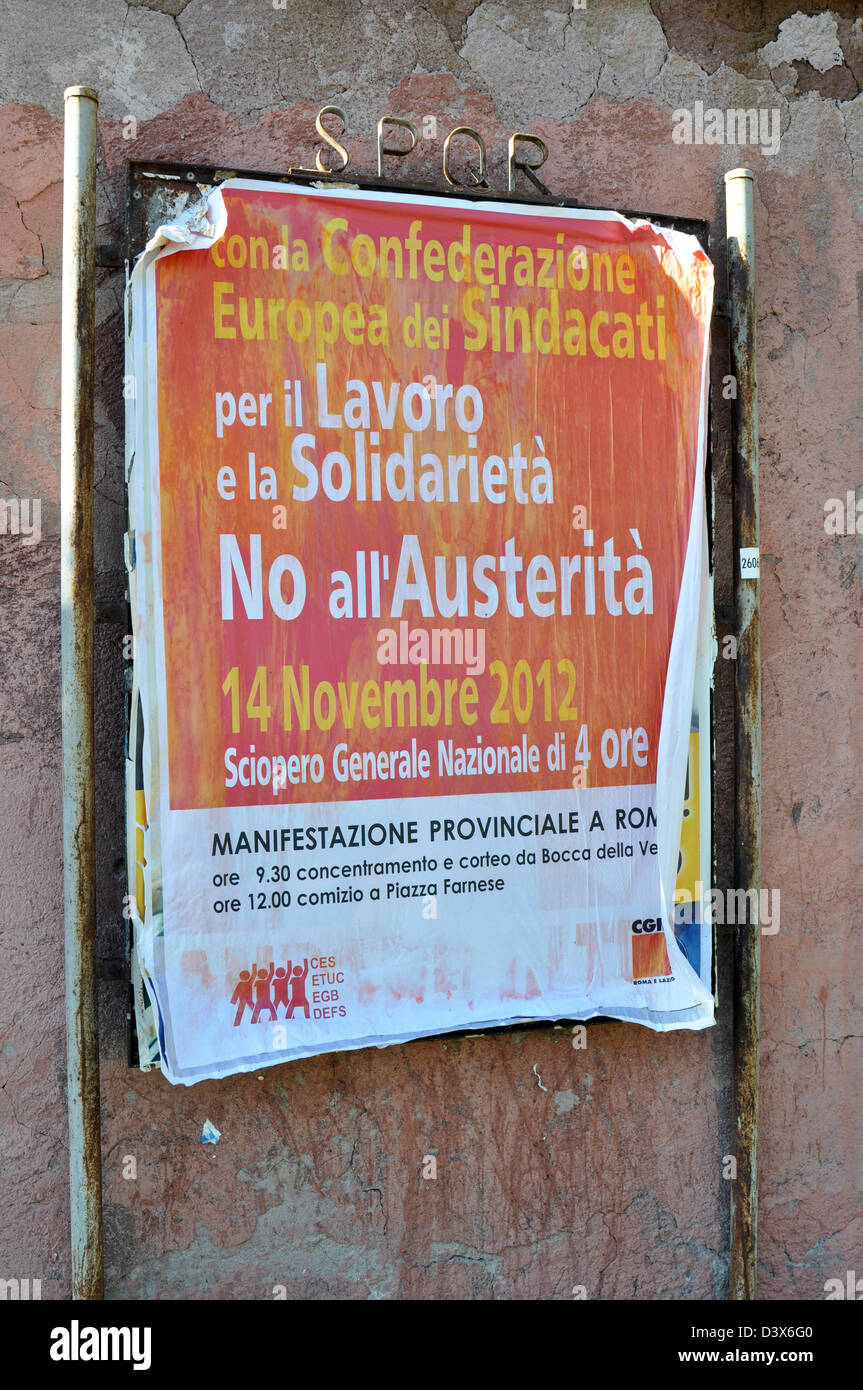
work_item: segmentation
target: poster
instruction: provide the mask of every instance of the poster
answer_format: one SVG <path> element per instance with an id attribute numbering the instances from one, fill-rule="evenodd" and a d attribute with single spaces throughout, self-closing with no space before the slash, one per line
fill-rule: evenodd
<path id="1" fill-rule="evenodd" d="M 694 238 L 610 213 L 232 179 L 182 226 L 162 229 L 133 270 L 127 300 L 129 567 L 139 768 L 128 799 L 136 959 L 164 1074 L 183 1085 L 313 1054 L 526 1020 L 613 1017 L 659 1029 L 707 1027 L 714 1017 L 711 988 L 675 940 L 674 909 L 705 588 L 704 455 L 712 266 Z"/>

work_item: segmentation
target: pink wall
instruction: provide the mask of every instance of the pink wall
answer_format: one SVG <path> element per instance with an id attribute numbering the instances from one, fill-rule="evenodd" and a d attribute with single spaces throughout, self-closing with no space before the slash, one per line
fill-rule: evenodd
<path id="1" fill-rule="evenodd" d="M 374 173 L 373 130 L 380 113 L 436 117 L 440 134 L 402 173 L 438 181 L 442 136 L 454 123 L 476 124 L 488 141 L 491 184 L 503 188 L 506 138 L 514 128 L 540 133 L 552 147 L 546 178 L 553 191 L 588 203 L 708 219 L 722 285 L 723 170 L 745 162 L 756 171 L 764 690 L 764 885 L 781 893 L 781 930 L 763 939 L 760 1296 L 823 1298 L 825 1280 L 861 1266 L 860 929 L 860 536 L 825 533 L 824 502 L 860 485 L 863 31 L 850 1 L 779 30 L 798 5 L 735 6 L 623 0 L 616 4 L 430 3 L 407 14 L 382 3 L 315 7 L 302 0 L 285 10 L 217 0 L 92 1 L 87 12 L 49 0 L 5 19 L 0 181 L 0 432 L 2 496 L 41 499 L 43 536 L 36 546 L 0 536 L 0 801 L 2 968 L 0 976 L 0 1277 L 41 1278 L 43 1298 L 69 1293 L 60 834 L 58 456 L 62 88 L 87 82 L 101 90 L 100 241 L 120 240 L 126 160 L 157 159 L 276 170 L 310 161 L 313 111 L 332 99 L 348 108 L 353 167 Z M 586 1051 L 574 1051 L 567 1030 L 542 1029 L 330 1056 L 185 1090 L 126 1067 L 124 987 L 102 985 L 102 1103 L 108 1297 L 269 1297 L 279 1283 L 295 1298 L 564 1298 L 582 1284 L 590 1297 L 726 1297 L 729 1187 L 721 1163 L 730 1150 L 728 942 L 722 937 L 719 1025 L 706 1033 L 657 1036 L 623 1024 L 590 1026 Z M 97 596 L 106 603 L 123 600 L 122 274 L 99 271 L 97 348 Z M 99 916 L 102 954 L 122 953 L 123 629 L 104 623 L 97 640 Z M 780 111 L 780 150 L 674 144 L 672 111 L 695 103 Z M 717 604 L 730 602 L 727 408 L 716 391 Z M 726 807 L 733 773 L 728 741 L 731 662 L 718 663 L 718 789 Z M 721 809 L 717 853 L 727 876 L 734 833 Z M 727 336 L 717 325 L 714 375 L 727 372 Z M 223 1132 L 216 1148 L 199 1143 L 206 1117 Z M 438 1155 L 438 1179 L 421 1179 L 426 1153 Z M 123 1179 L 124 1156 L 137 1158 L 137 1179 Z"/>

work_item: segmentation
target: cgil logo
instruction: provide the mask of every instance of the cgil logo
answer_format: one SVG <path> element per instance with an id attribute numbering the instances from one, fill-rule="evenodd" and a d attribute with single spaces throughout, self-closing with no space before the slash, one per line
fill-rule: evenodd
<path id="1" fill-rule="evenodd" d="M 148 1370 L 151 1364 L 151 1328 L 105 1327 L 80 1326 L 78 1320 L 73 1320 L 69 1328 L 56 1326 L 51 1333 L 50 1358 L 56 1361 L 133 1361 L 133 1370 Z"/>
<path id="2" fill-rule="evenodd" d="M 632 924 L 632 930 L 634 934 L 651 933 L 662 931 L 662 918 L 646 919 L 637 919 Z"/>

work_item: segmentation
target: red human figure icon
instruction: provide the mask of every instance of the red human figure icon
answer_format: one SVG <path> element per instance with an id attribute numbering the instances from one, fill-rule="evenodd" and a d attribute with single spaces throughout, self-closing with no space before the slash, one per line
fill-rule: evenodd
<path id="1" fill-rule="evenodd" d="M 310 1017 L 309 1004 L 306 995 L 305 983 L 309 968 L 308 959 L 304 959 L 303 968 L 298 965 L 294 966 L 290 982 L 290 1003 L 287 1010 L 287 1018 L 293 1017 L 294 1010 L 298 1007 L 302 1007 L 306 1018 Z"/>
<path id="2" fill-rule="evenodd" d="M 281 967 L 276 970 L 273 986 L 273 1004 L 277 1012 L 280 1004 L 284 1005 L 287 1015 L 288 1005 L 288 985 L 293 963 L 288 959 L 286 969 Z"/>
<path id="3" fill-rule="evenodd" d="M 262 1010 L 266 1009 L 273 1020 L 277 1019 L 276 1009 L 270 997 L 270 987 L 274 972 L 274 963 L 271 962 L 268 970 L 260 969 L 254 985 L 255 1003 L 251 1020 L 253 1024 L 258 1022 Z"/>
<path id="4" fill-rule="evenodd" d="M 253 964 L 250 972 L 241 971 L 238 982 L 230 1002 L 238 1005 L 233 1026 L 239 1026 L 247 1005 L 251 1010 L 253 1006 L 253 981 L 257 966 Z"/>

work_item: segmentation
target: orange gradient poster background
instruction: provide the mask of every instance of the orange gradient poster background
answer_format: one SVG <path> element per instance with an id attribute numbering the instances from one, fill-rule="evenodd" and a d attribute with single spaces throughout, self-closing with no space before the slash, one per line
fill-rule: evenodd
<path id="1" fill-rule="evenodd" d="M 663 694 L 690 524 L 712 269 L 702 254 L 682 264 L 660 231 L 614 219 L 392 198 L 361 198 L 260 186 L 226 188 L 227 232 L 209 251 L 178 252 L 156 264 L 159 483 L 170 806 L 183 809 L 568 789 L 654 784 Z M 508 748 L 483 776 L 457 775 L 472 750 Z M 562 754 L 550 761 L 546 751 L 558 737 Z"/>
<path id="2" fill-rule="evenodd" d="M 712 990 L 675 941 L 672 910 L 690 727 L 702 700 L 708 610 L 703 481 L 712 267 L 695 239 L 610 213 L 234 179 L 212 192 L 186 225 L 162 228 L 131 275 L 127 369 L 143 389 L 129 407 L 127 461 L 130 519 L 129 580 L 136 648 L 133 706 L 142 719 L 143 908 L 133 922 L 153 1044 L 166 1077 L 185 1084 L 324 1052 L 530 1019 L 613 1017 L 662 1029 L 710 1026 Z"/>

